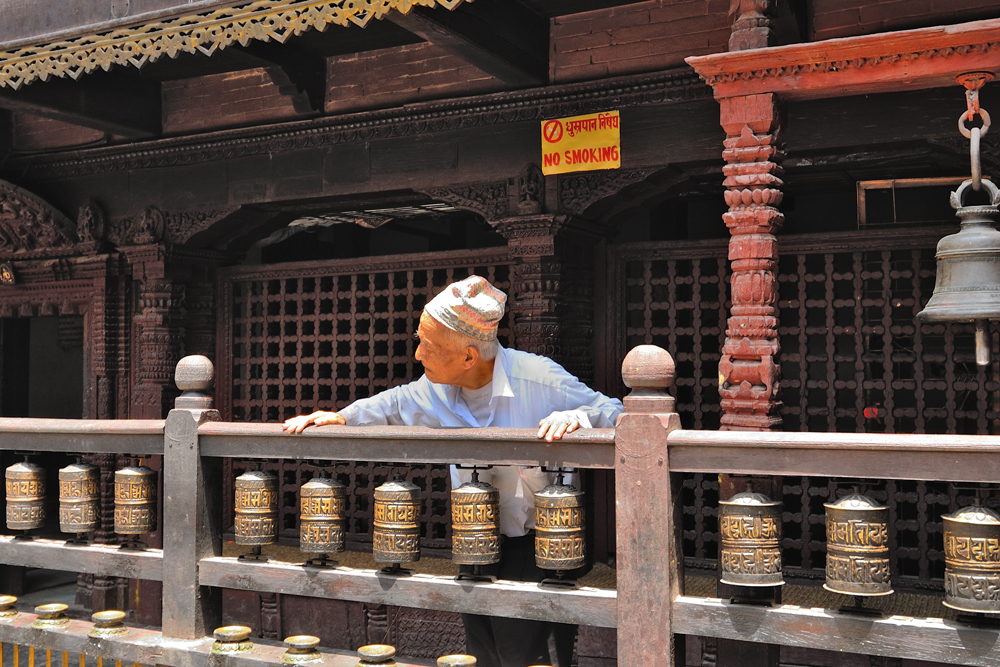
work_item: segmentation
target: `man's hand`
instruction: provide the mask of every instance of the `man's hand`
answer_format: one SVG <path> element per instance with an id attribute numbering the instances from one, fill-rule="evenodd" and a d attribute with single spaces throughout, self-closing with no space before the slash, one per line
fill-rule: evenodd
<path id="1" fill-rule="evenodd" d="M 317 411 L 308 415 L 302 415 L 291 418 L 285 421 L 283 425 L 283 429 L 291 433 L 301 433 L 307 426 L 312 425 L 320 426 L 325 425 L 345 425 L 346 421 L 339 413 L 322 411 Z"/>
<path id="2" fill-rule="evenodd" d="M 563 412 L 555 411 L 547 417 L 539 422 L 540 428 L 537 435 L 538 438 L 543 438 L 548 442 L 555 440 L 561 439 L 564 434 L 572 432 L 580 428 L 581 424 L 579 418 L 573 412 Z"/>

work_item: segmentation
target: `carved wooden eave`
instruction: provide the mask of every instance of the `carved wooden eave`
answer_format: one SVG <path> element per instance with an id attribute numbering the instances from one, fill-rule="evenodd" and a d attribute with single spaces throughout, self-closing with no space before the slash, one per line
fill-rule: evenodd
<path id="1" fill-rule="evenodd" d="M 803 100 L 875 93 L 915 90 L 956 85 L 955 76 L 968 71 L 1000 71 L 1000 18 L 953 25 L 835 39 L 818 42 L 740 51 L 687 58 L 686 62 L 711 86 L 717 99 L 776 92 L 784 100 Z"/>
<path id="2" fill-rule="evenodd" d="M 245 45 L 254 40 L 283 42 L 289 37 L 310 29 L 322 30 L 331 25 L 364 27 L 370 20 L 382 18 L 392 10 L 407 14 L 414 6 L 455 8 L 465 0 L 322 0 L 258 0 L 250 3 L 199 14 L 184 15 L 142 25 L 121 28 L 105 33 L 79 35 L 53 42 L 33 44 L 0 53 L 0 85 L 16 89 L 37 79 L 44 81 L 50 76 L 76 78 L 99 68 L 107 70 L 116 65 L 140 67 L 165 55 L 173 57 L 182 52 L 210 55 L 235 43 Z"/>
<path id="3" fill-rule="evenodd" d="M 0 259 L 20 259 L 74 255 L 84 250 L 93 250 L 93 233 L 95 225 L 99 225 L 99 213 L 87 218 L 82 228 L 39 197 L 6 181 L 0 181 Z"/>

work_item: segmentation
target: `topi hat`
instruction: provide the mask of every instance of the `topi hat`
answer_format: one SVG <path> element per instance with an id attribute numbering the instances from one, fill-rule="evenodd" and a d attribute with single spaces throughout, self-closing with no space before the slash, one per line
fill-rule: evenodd
<path id="1" fill-rule="evenodd" d="M 493 286 L 481 276 L 473 275 L 461 281 L 450 284 L 423 308 L 426 313 L 448 328 L 478 340 L 489 341 L 496 339 L 498 324 L 503 315 L 507 295 Z"/>

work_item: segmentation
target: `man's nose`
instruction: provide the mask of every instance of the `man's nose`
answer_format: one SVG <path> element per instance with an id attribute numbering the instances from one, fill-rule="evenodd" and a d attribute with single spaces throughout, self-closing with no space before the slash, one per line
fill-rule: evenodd
<path id="1" fill-rule="evenodd" d="M 422 347 L 419 343 L 413 357 L 416 359 L 414 360 L 421 361 L 422 356 Z"/>

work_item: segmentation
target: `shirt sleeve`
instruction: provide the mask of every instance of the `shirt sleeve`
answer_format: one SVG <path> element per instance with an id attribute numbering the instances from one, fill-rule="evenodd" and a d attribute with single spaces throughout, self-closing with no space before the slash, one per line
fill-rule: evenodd
<path id="1" fill-rule="evenodd" d="M 613 428 L 619 414 L 623 413 L 623 406 L 621 401 L 607 396 L 590 388 L 574 376 L 557 364 L 553 363 L 557 374 L 561 375 L 560 380 L 564 404 L 561 410 L 572 412 L 578 417 L 583 428 Z"/>
<path id="2" fill-rule="evenodd" d="M 400 425 L 440 427 L 439 411 L 433 407 L 434 403 L 433 387 L 424 375 L 416 381 L 388 389 L 371 397 L 356 401 L 339 412 L 349 426 Z"/>

